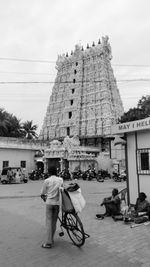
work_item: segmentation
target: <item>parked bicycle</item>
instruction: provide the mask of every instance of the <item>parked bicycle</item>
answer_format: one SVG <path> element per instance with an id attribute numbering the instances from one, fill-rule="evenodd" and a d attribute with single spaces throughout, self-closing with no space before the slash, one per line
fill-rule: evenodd
<path id="1" fill-rule="evenodd" d="M 58 218 L 60 222 L 61 232 L 58 234 L 61 236 L 65 235 L 64 234 L 64 232 L 63 227 L 67 232 L 67 233 L 74 245 L 78 246 L 79 247 L 83 246 L 85 242 L 85 239 L 89 237 L 89 235 L 85 233 L 82 222 L 81 221 L 77 213 L 74 208 L 68 193 L 67 189 L 63 189 L 65 190 L 61 191 L 62 199 L 62 207 L 61 216 L 58 217 Z"/>

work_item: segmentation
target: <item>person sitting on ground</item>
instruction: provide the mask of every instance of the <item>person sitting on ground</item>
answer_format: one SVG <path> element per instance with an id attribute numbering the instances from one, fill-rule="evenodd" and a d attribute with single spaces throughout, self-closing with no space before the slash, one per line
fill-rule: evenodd
<path id="1" fill-rule="evenodd" d="M 118 195 L 118 190 L 119 189 L 115 188 L 112 191 L 112 196 L 107 198 L 104 198 L 103 203 L 102 201 L 101 206 L 105 205 L 106 212 L 103 214 L 96 214 L 96 217 L 97 219 L 104 218 L 104 216 L 111 216 L 120 215 L 121 205 L 121 201 L 119 196 Z"/>
<path id="2" fill-rule="evenodd" d="M 136 201 L 135 207 L 134 207 L 136 212 L 138 213 L 139 212 L 149 212 L 150 207 L 150 203 L 146 200 L 147 197 L 145 193 L 144 192 L 140 192 L 139 195 L 139 196 Z"/>
<path id="3" fill-rule="evenodd" d="M 135 205 L 131 204 L 129 208 L 129 211 L 124 218 L 125 223 L 126 222 L 130 222 L 141 223 L 146 221 L 150 219 L 150 204 L 146 199 L 147 197 L 145 193 L 144 192 L 140 192 Z"/>

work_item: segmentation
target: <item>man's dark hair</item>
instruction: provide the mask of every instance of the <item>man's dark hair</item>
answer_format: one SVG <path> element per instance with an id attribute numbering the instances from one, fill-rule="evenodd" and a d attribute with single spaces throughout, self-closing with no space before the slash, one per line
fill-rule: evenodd
<path id="1" fill-rule="evenodd" d="M 118 195 L 118 189 L 116 188 L 115 187 L 112 191 L 112 192 L 115 196 Z"/>
<path id="2" fill-rule="evenodd" d="M 48 169 L 48 174 L 51 175 L 57 175 L 57 171 L 56 167 L 53 166 Z"/>
<path id="3" fill-rule="evenodd" d="M 148 197 L 147 196 L 144 192 L 140 192 L 139 195 L 140 198 L 141 196 L 144 200 Z"/>

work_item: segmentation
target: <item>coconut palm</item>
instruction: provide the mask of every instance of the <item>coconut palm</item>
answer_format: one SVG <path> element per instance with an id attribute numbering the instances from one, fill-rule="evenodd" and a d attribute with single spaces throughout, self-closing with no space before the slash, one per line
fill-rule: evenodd
<path id="1" fill-rule="evenodd" d="M 1 107 L 0 112 L 0 136 L 7 137 L 21 137 L 22 135 L 21 131 L 21 127 L 20 120 L 15 116 L 14 115 L 7 112 L 3 109 Z"/>
<path id="2" fill-rule="evenodd" d="M 8 136 L 8 127 L 10 123 L 8 116 L 8 114 L 5 110 L 1 108 L 0 111 L 0 136 Z"/>
<path id="3" fill-rule="evenodd" d="M 33 125 L 33 121 L 31 120 L 32 121 L 27 121 L 22 124 L 22 132 L 25 138 L 30 139 L 34 139 L 38 137 L 37 132 L 36 134 L 37 126 L 38 125 Z"/>
<path id="4" fill-rule="evenodd" d="M 22 137 L 23 135 L 22 133 L 20 120 L 15 116 L 11 114 L 9 114 L 8 121 L 9 119 L 9 123 L 7 128 L 8 130 L 8 136 L 11 137 Z"/>

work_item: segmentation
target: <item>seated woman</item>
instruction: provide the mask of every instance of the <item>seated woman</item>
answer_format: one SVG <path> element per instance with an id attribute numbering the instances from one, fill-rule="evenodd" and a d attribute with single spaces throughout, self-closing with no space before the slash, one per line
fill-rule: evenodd
<path id="1" fill-rule="evenodd" d="M 96 214 L 96 218 L 99 219 L 104 218 L 104 216 L 111 216 L 120 215 L 121 203 L 120 197 L 118 195 L 118 189 L 114 188 L 112 191 L 112 196 L 107 198 L 104 198 L 103 202 L 101 204 L 102 207 L 104 204 L 106 212 L 103 214 Z"/>
<path id="2" fill-rule="evenodd" d="M 145 193 L 140 191 L 139 196 L 136 201 L 136 203 L 135 205 L 131 205 L 131 208 L 134 207 L 134 211 L 133 209 L 131 212 L 129 207 L 129 211 L 127 215 L 125 216 L 124 221 L 127 222 L 132 221 L 130 222 L 134 221 L 136 223 L 141 223 L 146 221 L 150 219 L 150 204 L 146 199 L 147 197 Z"/>
<path id="3" fill-rule="evenodd" d="M 137 215 L 139 212 L 149 212 L 150 210 L 150 204 L 146 199 L 147 197 L 145 193 L 144 192 L 140 192 L 139 195 L 139 196 L 136 201 L 135 208 L 134 206 L 136 213 L 137 211 Z"/>

